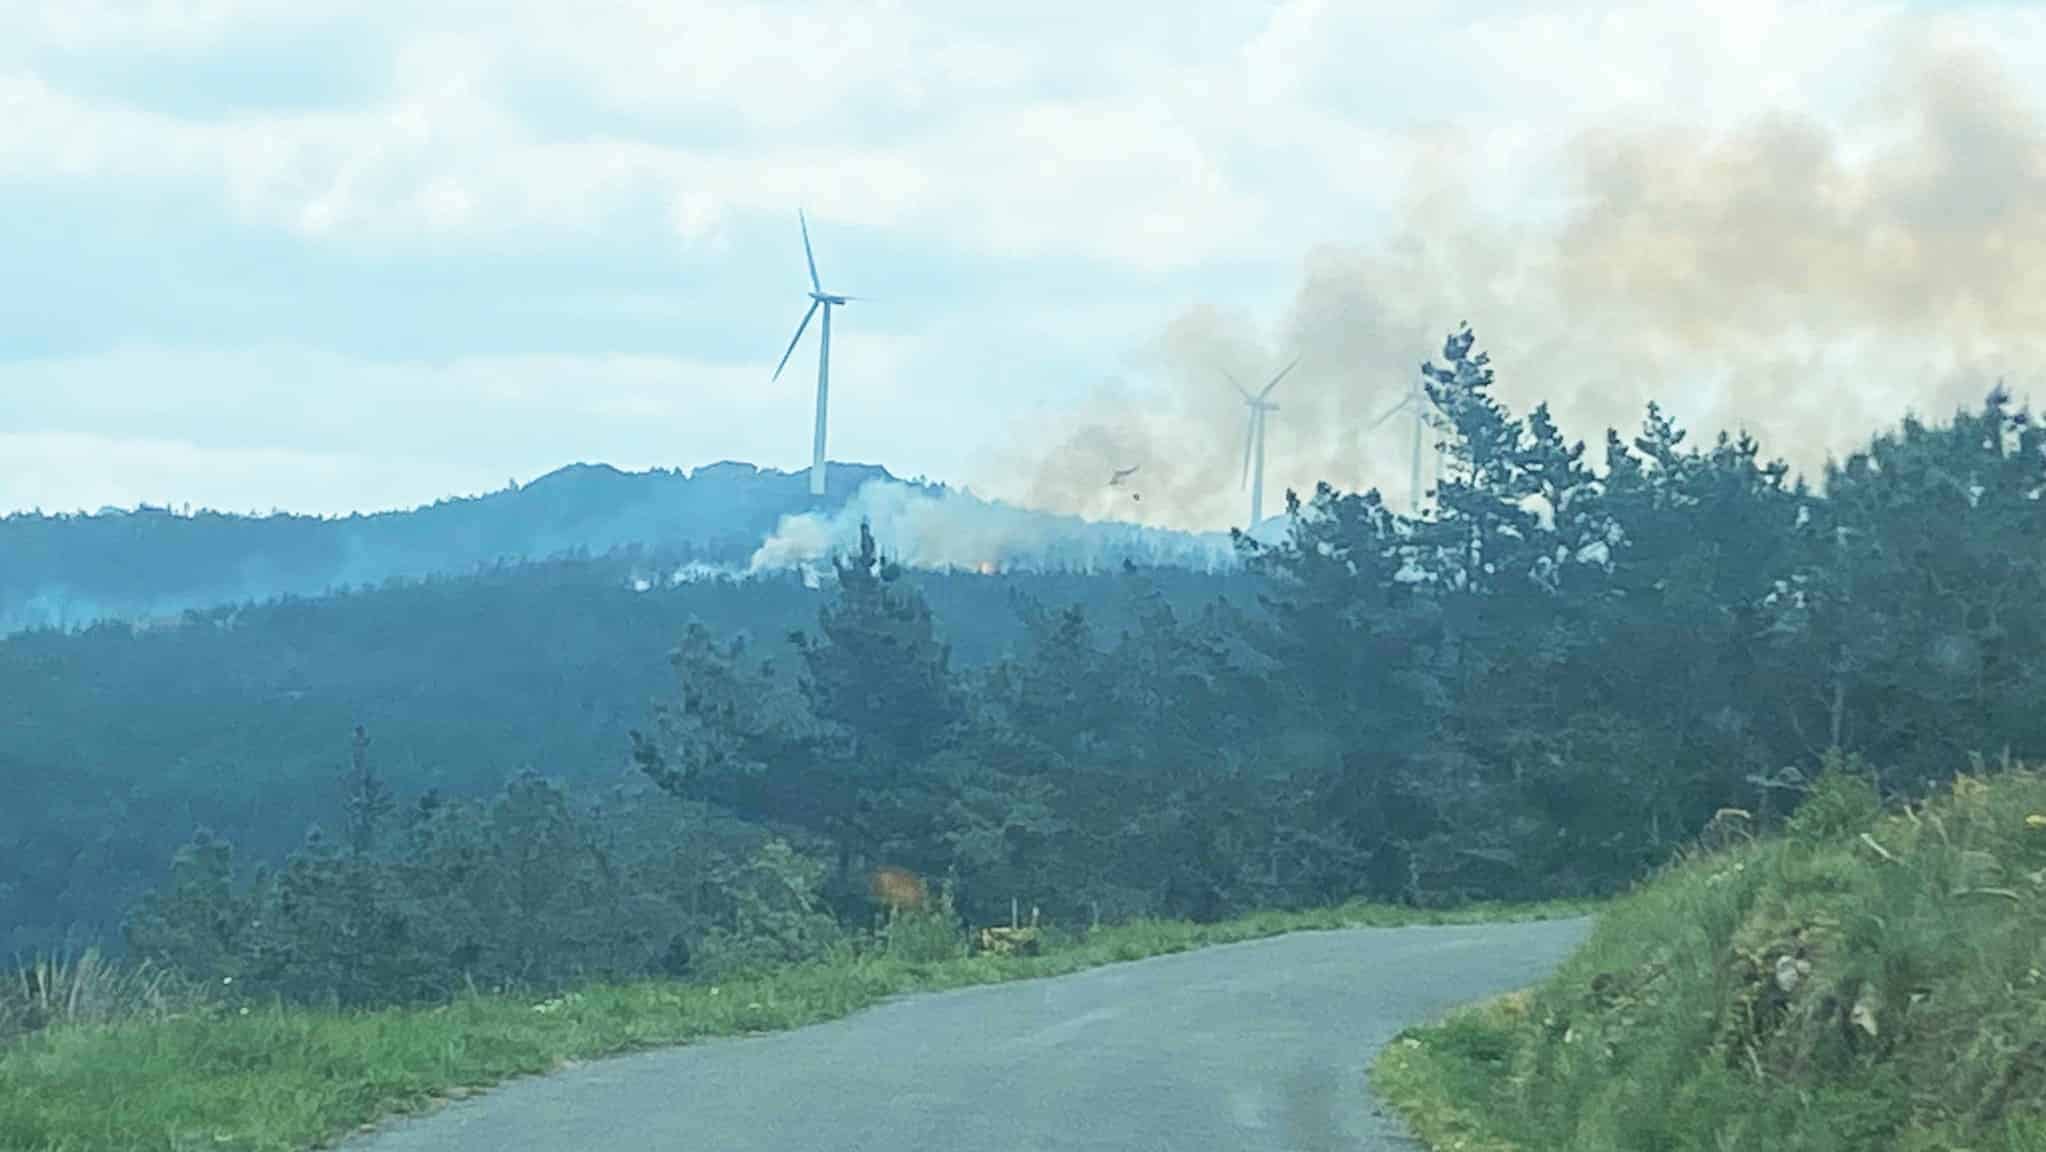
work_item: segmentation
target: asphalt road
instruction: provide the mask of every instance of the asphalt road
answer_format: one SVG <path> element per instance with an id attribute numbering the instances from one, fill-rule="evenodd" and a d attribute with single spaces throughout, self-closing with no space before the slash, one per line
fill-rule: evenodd
<path id="1" fill-rule="evenodd" d="M 1099 968 L 1075 975 L 903 998 L 827 1024 L 766 1036 L 721 1040 L 591 1062 L 545 1077 L 517 1081 L 343 1145 L 352 1152 L 923 1152 L 1007 1152 L 1412 1149 L 1392 1121 L 1376 1113 L 1365 1072 L 1376 1051 L 1400 1029 L 1453 1005 L 1534 982 L 1583 939 L 1588 920 L 1304 933 Z"/>

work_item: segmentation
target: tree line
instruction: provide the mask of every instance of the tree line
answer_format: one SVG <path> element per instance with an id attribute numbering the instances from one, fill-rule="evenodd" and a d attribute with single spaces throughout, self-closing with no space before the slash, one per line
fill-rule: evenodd
<path id="1" fill-rule="evenodd" d="M 263 515 L 150 505 L 85 514 L 28 512 L 0 516 L 0 635 L 28 628 L 85 626 L 102 619 L 174 619 L 187 610 L 377 586 L 390 581 L 469 573 L 504 563 L 657 545 L 670 554 L 711 564 L 742 565 L 782 516 L 811 510 L 806 477 L 724 462 L 694 471 L 625 473 L 607 466 L 578 464 L 481 496 L 445 499 L 407 511 L 328 517 L 277 512 Z M 855 463 L 834 467 L 832 492 L 839 501 L 865 481 L 893 479 L 882 469 Z"/>
<path id="2" fill-rule="evenodd" d="M 1063 925 L 1137 916 L 1221 917 L 1247 909 L 1365 898 L 1423 904 L 1591 895 L 1629 884 L 1730 806 L 1764 822 L 1790 808 L 1821 764 L 1853 761 L 1886 793 L 1919 792 L 1982 754 L 2034 752 L 2046 744 L 2046 433 L 2001 389 L 1942 424 L 1908 418 L 1808 484 L 1744 435 L 1698 445 L 1653 405 L 1634 436 L 1608 432 L 1597 469 L 1541 408 L 1516 416 L 1493 395 L 1493 369 L 1465 327 L 1422 369 L 1446 459 L 1433 510 L 1421 518 L 1395 514 L 1375 492 L 1288 494 L 1291 539 L 1266 547 L 1242 538 L 1253 595 L 1175 602 L 1149 571 L 1114 578 L 1114 624 L 1090 605 L 1016 602 L 1021 641 L 997 659 L 957 662 L 927 592 L 866 533 L 809 624 L 771 642 L 696 623 L 681 630 L 668 688 L 629 738 L 640 785 L 620 814 L 527 777 L 488 804 L 365 802 L 351 812 L 388 833 L 307 845 L 277 874 L 236 880 L 217 841 L 188 845 L 169 885 L 130 922 L 136 948 L 190 965 L 202 938 L 269 986 L 303 994 L 402 951 L 413 974 L 351 991 L 361 999 L 475 979 L 560 978 L 575 971 L 702 972 L 825 949 L 874 915 L 864 877 L 885 866 L 931 879 L 964 920 L 989 924 L 1018 902 Z"/>
<path id="3" fill-rule="evenodd" d="M 0 806 L 0 957 L 118 946 L 124 911 L 161 880 L 174 853 L 200 824 L 233 844 L 243 863 L 280 865 L 314 823 L 333 829 L 344 799 L 350 732 L 360 723 L 375 741 L 373 761 L 395 792 L 410 799 L 431 790 L 454 800 L 487 802 L 508 780 L 529 770 L 560 781 L 580 802 L 633 777 L 628 732 L 645 721 L 647 697 L 668 675 L 667 654 L 692 618 L 723 635 L 778 637 L 811 621 L 829 593 L 792 574 L 668 582 L 685 558 L 669 551 L 623 550 L 603 555 L 566 557 L 333 594 L 187 612 L 166 628 L 109 623 L 73 632 L 37 631 L 0 638 Z M 984 665 L 1025 641 L 1009 599 L 1016 594 L 1052 605 L 1082 604 L 1101 622 L 1120 619 L 1115 582 L 1078 573 L 917 573 L 913 577 L 941 620 L 961 664 Z M 1177 604 L 1250 596 L 1251 576 L 1159 569 L 1158 586 Z"/>

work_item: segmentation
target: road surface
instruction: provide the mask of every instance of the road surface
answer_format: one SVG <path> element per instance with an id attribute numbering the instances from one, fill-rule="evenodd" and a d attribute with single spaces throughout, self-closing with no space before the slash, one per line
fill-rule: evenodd
<path id="1" fill-rule="evenodd" d="M 719 1040 L 595 1061 L 545 1077 L 519 1080 L 343 1145 L 350 1152 L 1008 1152 L 1411 1149 L 1393 1121 L 1378 1114 L 1365 1086 L 1368 1063 L 1398 1030 L 1460 1003 L 1534 982 L 1581 941 L 1590 923 L 1574 921 L 1301 933 L 1099 968 L 1068 976 L 907 997 L 828 1023 L 773 1035 Z"/>

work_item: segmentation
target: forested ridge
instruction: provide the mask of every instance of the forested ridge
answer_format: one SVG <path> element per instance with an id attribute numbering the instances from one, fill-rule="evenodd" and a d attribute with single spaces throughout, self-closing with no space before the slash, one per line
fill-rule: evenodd
<path id="1" fill-rule="evenodd" d="M 23 628 L 74 627 L 105 619 L 173 619 L 184 611 L 476 571 L 506 562 L 539 561 L 573 553 L 600 554 L 626 548 L 657 548 L 682 560 L 742 566 L 782 517 L 814 509 L 806 476 L 726 462 L 684 473 L 664 469 L 630 474 L 605 465 L 576 464 L 481 496 L 449 499 L 408 511 L 329 517 L 274 512 L 264 515 L 151 506 L 86 514 L 17 513 L 0 518 L 0 636 Z M 893 479 L 883 468 L 842 463 L 830 470 L 826 507 L 836 509 L 864 483 Z"/>
<path id="2" fill-rule="evenodd" d="M 1597 470 L 1541 409 L 1515 416 L 1492 396 L 1492 369 L 1466 328 L 1424 370 L 1447 455 L 1435 509 L 1420 521 L 1394 514 L 1375 493 L 1290 495 L 1291 541 L 1245 548 L 1248 569 L 1230 596 L 1188 574 L 1134 570 L 1088 582 L 1089 592 L 1004 604 L 1015 642 L 962 651 L 996 609 L 896 567 L 870 535 L 823 592 L 770 584 L 718 595 L 783 598 L 740 637 L 716 610 L 611 619 L 610 632 L 553 611 L 564 652 L 541 668 L 513 668 L 480 617 L 469 641 L 427 657 L 394 638 L 434 614 L 458 618 L 477 598 L 460 583 L 362 623 L 355 643 L 436 679 L 472 660 L 533 695 L 438 699 L 439 740 L 477 742 L 436 760 L 472 786 L 531 765 L 547 775 L 518 775 L 493 797 L 430 790 L 393 718 L 376 716 L 344 771 L 352 715 L 307 715 L 296 768 L 267 775 L 251 745 L 240 803 L 277 805 L 253 825 L 298 835 L 277 816 L 319 810 L 325 826 L 276 870 L 252 868 L 215 835 L 194 842 L 128 923 L 135 951 L 252 989 L 359 1000 L 438 995 L 466 981 L 558 981 L 591 974 L 713 971 L 815 953 L 874 913 L 865 878 L 882 865 L 916 873 L 977 923 L 1006 917 L 1012 901 L 1063 924 L 1142 915 L 1208 917 L 1361 897 L 1424 904 L 1602 894 L 1641 876 L 1728 805 L 1774 820 L 1828 757 L 1853 756 L 1885 792 L 1917 793 L 1981 753 L 2046 747 L 2046 434 L 2003 392 L 1938 424 L 1908 418 L 1808 486 L 1744 437 L 1697 445 L 1654 407 L 1635 434 L 1608 433 Z M 37 812 L 76 812 L 80 796 L 152 779 L 181 753 L 165 738 L 156 757 L 51 759 L 43 737 Z M 611 712 L 561 743 L 486 735 L 500 720 L 565 715 L 567 700 Z M 10 646 L 13 676 L 45 675 L 90 646 L 135 642 L 90 634 Z M 79 664 L 76 701 L 58 728 L 84 742 L 95 723 L 93 672 Z M 223 647 L 170 693 L 196 700 L 205 680 L 247 675 Z M 630 748 L 633 774 L 601 792 L 579 773 L 609 776 Z M 633 634 L 629 660 L 590 637 Z"/>

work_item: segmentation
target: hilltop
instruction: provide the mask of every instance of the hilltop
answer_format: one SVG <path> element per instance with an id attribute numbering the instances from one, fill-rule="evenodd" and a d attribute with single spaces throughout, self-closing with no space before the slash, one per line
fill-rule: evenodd
<path id="1" fill-rule="evenodd" d="M 577 463 L 486 495 L 447 499 L 409 510 L 327 517 L 282 513 L 260 516 L 206 510 L 188 514 L 151 506 L 76 514 L 24 513 L 0 518 L 0 634 L 33 627 L 75 627 L 102 619 L 153 619 L 216 605 L 311 595 L 394 580 L 472 571 L 492 564 L 641 546 L 709 564 L 743 564 L 783 517 L 809 511 L 835 512 L 872 480 L 898 482 L 884 467 L 833 463 L 824 500 L 812 502 L 807 471 L 785 472 L 727 460 L 696 469 L 626 472 L 604 464 Z"/>
<path id="2" fill-rule="evenodd" d="M 189 611 L 383 586 L 387 582 L 473 574 L 487 568 L 576 556 L 636 555 L 642 562 L 635 584 L 802 568 L 829 574 L 828 558 L 854 547 L 860 522 L 869 521 L 888 540 L 892 557 L 909 567 L 943 570 L 1115 571 L 1124 563 L 1212 571 L 1235 567 L 1235 547 L 1226 533 L 1192 533 L 1117 521 L 1094 521 L 1014 506 L 922 479 L 903 481 L 877 465 L 833 464 L 824 498 L 810 496 L 807 476 L 727 460 L 692 471 L 625 472 L 603 464 L 576 464 L 484 496 L 448 499 L 412 510 L 341 517 L 177 513 L 159 506 L 76 515 L 23 514 L 0 519 L 0 635 L 36 628 L 74 629 L 107 619 L 163 627 Z M 1286 532 L 1284 517 L 1273 517 L 1256 534 L 1267 541 Z"/>

